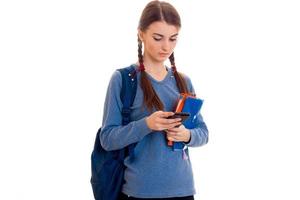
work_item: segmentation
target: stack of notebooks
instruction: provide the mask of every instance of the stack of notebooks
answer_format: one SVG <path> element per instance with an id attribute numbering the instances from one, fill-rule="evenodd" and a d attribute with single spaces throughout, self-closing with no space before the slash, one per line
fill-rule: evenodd
<path id="1" fill-rule="evenodd" d="M 203 100 L 198 98 L 194 95 L 183 93 L 180 96 L 179 100 L 176 107 L 175 112 L 182 112 L 189 113 L 190 115 L 183 123 L 183 124 L 187 129 L 191 129 L 195 128 L 196 123 L 195 122 L 198 113 L 199 113 L 203 103 Z M 182 142 L 176 142 L 168 141 L 168 146 L 172 146 L 173 150 L 181 150 L 184 148 L 185 144 Z"/>

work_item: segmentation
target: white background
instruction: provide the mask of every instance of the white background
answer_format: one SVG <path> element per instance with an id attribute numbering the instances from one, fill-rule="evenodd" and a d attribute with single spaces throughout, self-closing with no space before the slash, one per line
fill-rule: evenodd
<path id="1" fill-rule="evenodd" d="M 0 199 L 6 200 L 61 199 L 93 199 L 90 183 L 90 157 L 96 132 L 101 124 L 104 99 L 108 82 L 115 69 L 127 66 L 137 60 L 136 29 L 141 12 L 148 1 L 142 0 L 120 1 L 69 1 L 65 0 L 39 1 L 0 1 L 0 184 Z M 299 94 L 300 40 L 300 8 L 296 0 L 273 1 L 269 0 L 235 1 L 175 1 L 171 1 L 182 16 L 182 27 L 178 44 L 175 50 L 176 63 L 179 69 L 190 76 L 198 95 L 205 100 L 202 113 L 210 131 L 210 140 L 206 146 L 191 149 L 191 156 L 195 177 L 197 193 L 196 199 L 210 200 L 229 199 L 233 200 L 268 199 L 299 199 L 300 172 L 299 153 L 299 123 L 300 99 Z"/>

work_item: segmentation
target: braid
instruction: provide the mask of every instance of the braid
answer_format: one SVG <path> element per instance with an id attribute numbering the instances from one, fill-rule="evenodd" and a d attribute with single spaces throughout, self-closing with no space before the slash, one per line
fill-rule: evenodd
<path id="1" fill-rule="evenodd" d="M 177 71 L 175 63 L 174 52 L 170 55 L 169 59 L 171 64 L 172 70 L 173 72 Z"/>
<path id="2" fill-rule="evenodd" d="M 143 92 L 144 98 L 144 103 L 150 112 L 154 108 L 158 110 L 163 110 L 164 108 L 164 107 L 158 96 L 153 88 L 151 83 L 147 76 L 143 62 L 142 46 L 142 42 L 138 37 L 138 51 L 139 67 L 138 71 L 142 72 L 141 73 L 141 87 Z"/>
<path id="3" fill-rule="evenodd" d="M 169 59 L 172 67 L 172 71 L 173 71 L 176 82 L 178 88 L 180 93 L 189 93 L 189 91 L 188 91 L 186 82 L 182 74 L 178 72 L 175 64 L 174 52 L 170 55 Z"/>
<path id="4" fill-rule="evenodd" d="M 142 46 L 142 42 L 139 38 L 138 36 L 138 57 L 140 66 L 139 67 L 139 71 L 144 71 L 145 69 L 143 62 Z"/>

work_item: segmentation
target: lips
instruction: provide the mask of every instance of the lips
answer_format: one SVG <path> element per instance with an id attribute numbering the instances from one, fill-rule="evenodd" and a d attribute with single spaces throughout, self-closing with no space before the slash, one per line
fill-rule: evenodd
<path id="1" fill-rule="evenodd" d="M 159 53 L 159 55 L 164 57 L 170 55 L 167 53 Z"/>

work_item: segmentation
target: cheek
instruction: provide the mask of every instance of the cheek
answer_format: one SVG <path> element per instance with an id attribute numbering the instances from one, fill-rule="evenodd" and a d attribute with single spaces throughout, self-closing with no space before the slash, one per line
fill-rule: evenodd
<path id="1" fill-rule="evenodd" d="M 173 42 L 172 44 L 171 42 L 171 49 L 174 49 L 176 46 L 177 42 Z"/>
<path id="2" fill-rule="evenodd" d="M 147 48 L 148 46 L 147 50 L 153 52 L 154 53 L 159 50 L 160 46 L 159 47 L 159 43 L 148 43 Z"/>

